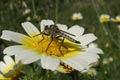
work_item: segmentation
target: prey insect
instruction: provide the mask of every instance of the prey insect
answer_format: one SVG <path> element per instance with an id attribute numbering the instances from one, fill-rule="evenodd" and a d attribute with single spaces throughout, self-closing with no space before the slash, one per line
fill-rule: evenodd
<path id="1" fill-rule="evenodd" d="M 59 29 L 57 26 L 58 25 L 49 25 L 51 26 L 46 25 L 44 29 L 45 30 L 41 32 L 43 38 L 40 42 L 43 40 L 44 40 L 44 35 L 50 36 L 51 38 L 51 40 L 46 49 L 46 51 L 47 51 L 50 45 L 54 39 L 62 40 L 61 41 L 61 45 L 59 47 L 59 50 L 62 55 L 61 48 L 61 46 L 65 47 L 66 48 L 68 47 L 64 46 L 63 42 L 64 44 L 64 40 L 65 38 L 75 43 L 78 43 L 79 45 L 80 42 L 72 38 L 71 36 L 74 36 L 75 38 L 75 35 L 67 32 Z M 60 37 L 63 37 L 63 39 L 60 39 Z"/>

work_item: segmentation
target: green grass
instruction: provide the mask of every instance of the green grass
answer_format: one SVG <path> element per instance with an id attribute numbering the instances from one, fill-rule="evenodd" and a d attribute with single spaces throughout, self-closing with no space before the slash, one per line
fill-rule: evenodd
<path id="1" fill-rule="evenodd" d="M 119 23 L 115 24 L 117 23 L 109 22 L 104 24 L 99 22 L 99 16 L 104 13 L 106 13 L 110 15 L 112 17 L 116 17 L 114 16 L 120 15 L 120 1 L 118 0 L 71 0 L 58 0 L 58 1 L 57 5 L 55 0 L 33 0 L 34 2 L 34 6 L 32 0 L 25 0 L 27 7 L 31 9 L 31 12 L 28 14 L 24 16 L 22 14 L 24 10 L 24 8 L 21 4 L 19 0 L 3 0 L 1 1 L 0 2 L 0 35 L 2 32 L 2 30 L 6 30 L 5 29 L 18 32 L 25 33 L 21 26 L 21 22 L 25 22 L 27 17 L 31 17 L 31 20 L 29 20 L 39 28 L 39 22 L 43 19 L 51 19 L 58 22 L 59 23 L 65 24 L 69 27 L 76 24 L 82 26 L 86 29 L 85 33 L 89 33 L 91 32 L 95 34 L 98 38 L 97 41 L 95 41 L 98 45 L 98 47 L 102 49 L 104 52 L 104 54 L 100 56 L 99 64 L 95 67 L 97 71 L 97 75 L 93 77 L 90 76 L 85 73 L 84 74 L 78 73 L 79 79 L 76 80 L 119 80 L 120 76 L 119 77 L 120 71 L 120 29 L 119 29 L 116 27 L 120 24 Z M 18 80 L 72 80 L 71 76 L 69 74 L 65 74 L 58 72 L 54 72 L 45 70 L 35 64 L 30 64 L 32 65 L 26 65 L 25 68 L 23 77 L 22 77 Z M 0 59 L 2 60 L 3 53 L 2 52 L 4 48 L 10 45 L 15 44 L 13 43 L 2 40 L 0 40 Z M 72 21 L 70 17 L 75 12 L 81 12 L 83 15 L 84 19 L 79 21 Z M 114 60 L 108 64 L 104 65 L 102 63 L 104 58 L 110 58 L 108 57 L 113 57 Z M 106 48 L 106 44 L 109 44 L 108 48 L 107 46 Z M 56 10 L 56 5 L 57 7 L 57 13 Z M 56 17 L 57 15 L 57 19 L 56 21 Z M 104 73 L 107 72 L 107 74 Z"/>

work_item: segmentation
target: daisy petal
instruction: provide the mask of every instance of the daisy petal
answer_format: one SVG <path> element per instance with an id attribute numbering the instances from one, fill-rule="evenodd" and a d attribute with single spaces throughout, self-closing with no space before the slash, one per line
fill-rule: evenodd
<path id="1" fill-rule="evenodd" d="M 60 30 L 67 31 L 67 26 L 63 24 L 56 24 Z"/>
<path id="2" fill-rule="evenodd" d="M 0 71 L 4 72 L 3 71 L 7 68 L 7 65 L 1 61 L 0 64 Z"/>
<path id="3" fill-rule="evenodd" d="M 3 53 L 11 56 L 12 55 L 13 55 L 20 52 L 24 50 L 22 46 L 21 45 L 17 45 L 15 46 L 11 46 L 4 49 Z"/>
<path id="4" fill-rule="evenodd" d="M 54 25 L 54 22 L 53 21 L 48 19 L 49 20 L 42 20 L 40 24 L 41 30 L 41 32 L 44 31 L 45 26 L 48 25 L 49 26 L 50 25 Z"/>
<path id="5" fill-rule="evenodd" d="M 87 69 L 88 63 L 87 62 L 79 58 L 79 56 L 76 56 L 76 57 L 64 59 L 62 61 L 75 69 L 80 71 L 85 69 L 86 67 Z"/>
<path id="6" fill-rule="evenodd" d="M 22 25 L 24 29 L 27 33 L 29 36 L 33 37 L 35 35 L 40 34 L 39 30 L 31 23 L 29 22 L 26 22 L 22 23 Z"/>
<path id="7" fill-rule="evenodd" d="M 94 54 L 86 52 L 82 52 L 81 54 L 80 52 L 79 58 L 84 61 L 85 61 L 89 64 L 91 64 L 95 62 L 99 59 L 99 56 L 96 54 Z"/>
<path id="8" fill-rule="evenodd" d="M 8 68 L 11 64 L 15 64 L 14 63 L 13 59 L 9 56 L 5 56 L 4 59 L 5 62 Z"/>
<path id="9" fill-rule="evenodd" d="M 80 37 L 84 32 L 84 28 L 81 27 L 77 25 L 72 26 L 69 30 L 68 28 L 68 31 L 69 33 L 73 34 L 78 37 Z"/>
<path id="10" fill-rule="evenodd" d="M 97 48 L 86 48 L 86 50 L 85 48 L 86 52 L 91 53 L 98 53 L 103 54 L 103 51 L 101 49 Z"/>
<path id="11" fill-rule="evenodd" d="M 60 63 L 60 60 L 56 58 L 50 57 L 52 56 L 47 56 L 43 55 L 41 58 L 41 64 L 43 68 L 52 70 L 52 71 L 56 70 Z"/>
<path id="12" fill-rule="evenodd" d="M 97 39 L 97 38 L 94 34 L 90 33 L 92 34 L 86 34 L 80 37 L 79 40 L 81 43 L 81 44 L 85 46 L 86 45 Z"/>
<path id="13" fill-rule="evenodd" d="M 2 32 L 2 34 L 1 38 L 9 41 L 13 41 L 18 43 L 22 43 L 20 44 L 24 43 L 22 42 L 22 38 L 26 37 L 28 37 L 23 34 L 11 31 L 5 30 Z"/>
<path id="14" fill-rule="evenodd" d="M 15 55 L 15 60 L 19 60 L 17 61 L 21 60 L 22 64 L 29 64 L 38 60 L 39 60 L 41 55 L 35 54 L 37 53 L 29 50 L 24 50 L 20 52 Z"/>

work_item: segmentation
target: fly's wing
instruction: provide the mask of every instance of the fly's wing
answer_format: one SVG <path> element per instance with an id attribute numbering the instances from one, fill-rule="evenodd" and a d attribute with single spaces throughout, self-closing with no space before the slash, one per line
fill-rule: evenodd
<path id="1" fill-rule="evenodd" d="M 60 29 L 58 34 L 63 37 L 73 42 L 80 44 L 81 43 L 73 38 L 74 36 L 75 38 L 75 35 L 62 30 L 61 31 Z M 72 36 L 73 36 L 73 37 L 72 38 Z"/>
<path id="2" fill-rule="evenodd" d="M 59 30 L 59 32 L 64 33 L 68 35 L 74 36 L 75 38 L 75 35 L 65 31 L 61 30 Z"/>

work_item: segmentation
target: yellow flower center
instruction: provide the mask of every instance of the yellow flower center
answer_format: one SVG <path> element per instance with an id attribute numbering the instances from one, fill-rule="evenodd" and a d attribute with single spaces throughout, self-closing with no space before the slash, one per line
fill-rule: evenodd
<path id="1" fill-rule="evenodd" d="M 74 15 L 73 18 L 75 20 L 79 20 L 80 18 L 80 16 L 76 15 Z"/>
<path id="2" fill-rule="evenodd" d="M 20 63 L 22 62 L 16 62 L 18 63 L 9 65 L 9 67 L 5 69 L 2 73 L 3 75 L 0 76 L 0 79 L 9 80 L 13 80 L 17 78 L 18 78 L 21 73 L 22 72 L 20 72 L 23 67 L 24 66 Z"/>
<path id="3" fill-rule="evenodd" d="M 8 68 L 6 68 L 3 72 L 3 73 L 7 73 L 8 71 L 13 69 L 14 65 L 14 63 L 11 63 Z"/>
<path id="4" fill-rule="evenodd" d="M 33 50 L 36 52 L 37 52 L 38 55 L 44 54 L 49 55 L 55 57 L 59 57 L 63 58 L 63 55 L 65 59 L 65 57 L 69 57 L 73 56 L 78 55 L 78 54 L 80 51 L 81 50 L 80 45 L 77 44 L 66 39 L 65 39 L 63 43 L 61 42 L 62 40 L 62 37 L 61 40 L 59 39 L 57 39 L 51 40 L 51 37 L 49 36 L 44 35 L 44 39 L 42 36 L 43 35 L 40 35 L 36 36 L 27 38 L 23 38 L 24 46 L 24 48 L 28 49 Z"/>
<path id="5" fill-rule="evenodd" d="M 109 20 L 110 19 L 106 16 L 102 16 L 104 17 L 101 17 L 101 22 L 108 22 Z"/>

